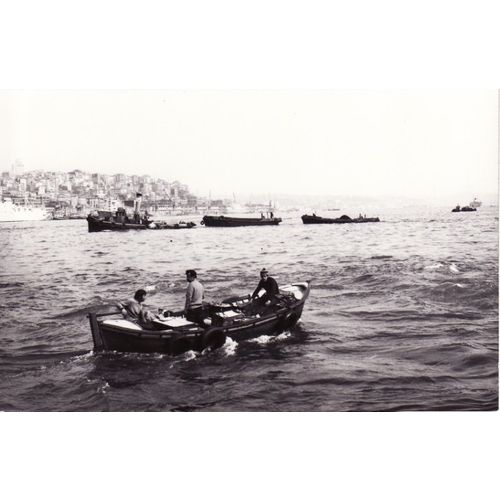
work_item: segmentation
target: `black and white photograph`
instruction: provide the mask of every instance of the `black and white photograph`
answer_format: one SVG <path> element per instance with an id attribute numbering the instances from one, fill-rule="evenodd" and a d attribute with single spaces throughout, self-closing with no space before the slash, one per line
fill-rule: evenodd
<path id="1" fill-rule="evenodd" d="M 0 42 L 0 460 L 2 498 L 15 499 L 118 498 L 235 499 L 464 499 L 494 497 L 498 487 L 499 412 L 498 407 L 499 198 L 500 86 L 498 7 L 496 1 L 307 0 L 115 1 L 20 0 L 3 2 Z"/>
<path id="2" fill-rule="evenodd" d="M 433 410 L 497 410 L 498 404 L 498 230 L 497 153 L 498 91 L 370 91 L 129 91 L 5 91 L 0 94 L 1 135 L 7 139 L 1 152 L 1 210 L 2 264 L 0 293 L 2 310 L 0 409 L 7 411 L 372 411 Z"/>

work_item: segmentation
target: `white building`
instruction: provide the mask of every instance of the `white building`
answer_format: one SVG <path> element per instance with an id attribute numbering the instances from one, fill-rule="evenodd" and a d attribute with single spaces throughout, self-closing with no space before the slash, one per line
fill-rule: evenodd
<path id="1" fill-rule="evenodd" d="M 12 164 L 11 169 L 11 171 L 13 176 L 18 176 L 23 175 L 24 171 L 24 167 L 23 163 L 19 160 L 18 159 Z"/>

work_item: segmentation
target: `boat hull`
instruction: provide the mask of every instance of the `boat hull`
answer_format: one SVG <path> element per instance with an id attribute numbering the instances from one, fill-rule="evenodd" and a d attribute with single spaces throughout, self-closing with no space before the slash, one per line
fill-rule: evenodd
<path id="1" fill-rule="evenodd" d="M 165 330 L 143 329 L 137 326 L 130 328 L 108 321 L 103 320 L 103 316 L 94 313 L 88 314 L 93 338 L 95 352 L 104 351 L 147 353 L 158 353 L 176 355 L 190 350 L 199 351 L 211 346 L 210 339 L 217 335 L 220 342 L 228 337 L 236 341 L 246 340 L 264 335 L 276 335 L 295 326 L 302 314 L 305 302 L 308 297 L 310 288 L 309 283 L 300 284 L 303 288 L 303 295 L 301 299 L 286 307 L 279 308 L 271 313 L 246 319 L 240 322 L 223 326 L 212 326 L 202 327 L 192 323 L 189 327 Z"/>
<path id="2" fill-rule="evenodd" d="M 477 211 L 476 208 L 468 207 L 466 206 L 459 209 L 457 208 L 452 209 L 452 212 L 456 213 L 461 212 L 475 212 Z"/>
<path id="3" fill-rule="evenodd" d="M 210 227 L 229 227 L 252 226 L 274 226 L 279 224 L 283 220 L 280 218 L 245 218 L 221 216 L 204 216 L 201 224 Z"/>
<path id="4" fill-rule="evenodd" d="M 380 222 L 380 218 L 365 218 L 367 217 L 357 218 L 353 219 L 347 216 L 343 216 L 339 218 L 326 218 L 318 216 L 312 215 L 304 215 L 301 217 L 304 224 L 336 224 L 355 223 L 359 223 Z"/>
<path id="5" fill-rule="evenodd" d="M 144 224 L 121 222 L 103 220 L 89 215 L 87 218 L 89 232 L 96 232 L 108 230 L 116 231 L 133 230 L 138 230 L 147 229 L 147 226 Z"/>

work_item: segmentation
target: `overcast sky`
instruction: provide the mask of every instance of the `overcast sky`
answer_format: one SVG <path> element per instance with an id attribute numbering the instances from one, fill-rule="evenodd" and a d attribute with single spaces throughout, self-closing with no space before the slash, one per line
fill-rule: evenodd
<path id="1" fill-rule="evenodd" d="M 415 91 L 246 91 L 0 91 L 0 170 L 8 170 L 17 158 L 23 163 L 26 171 L 36 169 L 68 171 L 76 168 L 91 172 L 145 174 L 186 183 L 197 195 L 228 196 L 232 194 L 267 193 L 322 195 L 356 195 L 425 197 L 465 193 L 480 196 L 497 192 L 498 124 L 498 91 L 419 90 Z"/>

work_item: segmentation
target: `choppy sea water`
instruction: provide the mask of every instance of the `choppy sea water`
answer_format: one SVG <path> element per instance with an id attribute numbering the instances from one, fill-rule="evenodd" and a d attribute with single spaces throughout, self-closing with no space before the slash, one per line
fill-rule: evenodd
<path id="1" fill-rule="evenodd" d="M 303 226 L 299 213 L 280 214 L 284 219 L 280 227 L 208 228 L 201 226 L 191 230 L 88 233 L 86 220 L 0 223 L 0 411 L 369 411 L 388 410 L 493 410 L 498 408 L 498 208 L 484 206 L 475 213 L 451 213 L 449 208 L 409 207 L 378 212 L 383 222 L 370 224 Z M 182 308 L 185 288 L 184 270 L 197 268 L 208 301 L 253 290 L 264 265 L 280 284 L 311 279 L 312 289 L 300 323 L 287 333 L 238 343 L 229 339 L 221 350 L 203 354 L 190 352 L 180 356 L 108 353 L 94 355 L 87 314 L 131 295 L 140 286 L 150 290 L 147 302 L 153 310 L 160 306 L 172 309 Z M 198 223 L 201 216 L 185 217 Z"/>

